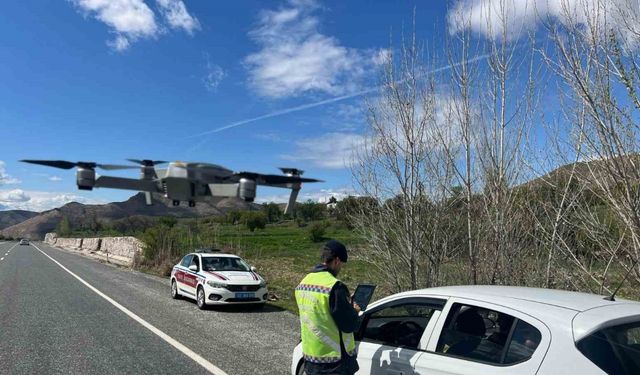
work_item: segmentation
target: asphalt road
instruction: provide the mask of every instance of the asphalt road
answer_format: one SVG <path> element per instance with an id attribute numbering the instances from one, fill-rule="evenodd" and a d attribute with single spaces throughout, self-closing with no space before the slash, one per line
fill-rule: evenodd
<path id="1" fill-rule="evenodd" d="M 18 245 L 14 242 L 0 243 L 0 374 L 164 374 L 168 373 L 195 374 L 211 373 L 195 357 L 199 357 L 228 375 L 265 374 L 289 374 L 291 354 L 299 339 L 299 325 L 296 317 L 287 312 L 268 307 L 261 311 L 240 308 L 200 311 L 193 301 L 170 299 L 168 280 L 100 263 L 93 259 L 38 243 L 33 246 Z M 113 301 L 115 306 L 43 254 L 38 248 Z M 146 327 L 142 322 L 155 327 L 159 334 Z M 130 316 L 117 307 L 117 303 L 130 312 Z M 187 348 L 179 351 L 180 344 Z"/>

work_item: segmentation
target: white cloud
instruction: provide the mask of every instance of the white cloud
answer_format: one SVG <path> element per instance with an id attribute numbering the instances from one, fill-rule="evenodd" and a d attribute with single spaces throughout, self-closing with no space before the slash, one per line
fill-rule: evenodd
<path id="1" fill-rule="evenodd" d="M 365 136 L 354 133 L 328 133 L 320 137 L 300 140 L 295 142 L 296 148 L 293 154 L 280 155 L 283 159 L 293 161 L 306 161 L 315 166 L 324 168 L 337 169 L 349 167 L 353 160 L 354 152 L 365 145 L 366 141 Z"/>
<path id="2" fill-rule="evenodd" d="M 52 175 L 53 176 L 49 176 L 48 179 L 49 181 L 56 182 L 62 181 L 62 178 L 58 176 Z"/>
<path id="3" fill-rule="evenodd" d="M 71 193 L 44 192 L 38 191 L 26 191 L 19 189 L 11 190 L 0 190 L 0 209 L 5 210 L 12 210 L 16 209 L 34 211 L 39 212 L 59 207 L 69 202 L 92 203 L 102 203 L 99 201 L 93 200 Z"/>
<path id="4" fill-rule="evenodd" d="M 363 51 L 342 46 L 336 38 L 322 34 L 319 30 L 319 19 L 314 13 L 321 7 L 313 0 L 290 0 L 286 6 L 276 10 L 266 10 L 261 12 L 258 27 L 250 32 L 249 36 L 260 46 L 261 50 L 246 57 L 245 62 L 249 70 L 250 83 L 260 95 L 275 98 L 293 96 L 309 92 L 322 92 L 334 95 L 356 90 L 358 86 L 358 81 L 375 62 L 379 56 L 379 51 Z"/>
<path id="5" fill-rule="evenodd" d="M 6 165 L 4 161 L 0 161 L 0 185 L 17 184 L 21 183 L 22 182 L 18 179 L 10 175 L 6 172 Z"/>
<path id="6" fill-rule="evenodd" d="M 203 78 L 203 82 L 205 86 L 208 91 L 216 91 L 220 83 L 224 78 L 226 74 L 222 67 L 219 66 L 210 62 L 207 56 L 206 74 Z"/>
<path id="7" fill-rule="evenodd" d="M 141 39 L 157 37 L 163 30 L 163 26 L 157 22 L 154 11 L 142 0 L 70 0 L 84 15 L 92 17 L 106 24 L 115 35 L 113 39 L 107 42 L 110 47 L 118 51 L 123 51 L 129 48 L 132 42 Z M 197 19 L 189 15 L 183 2 L 179 0 L 157 0 L 159 10 L 172 29 L 179 28 L 191 33 L 200 26 Z"/>
<path id="8" fill-rule="evenodd" d="M 200 27 L 199 21 L 194 17 L 189 14 L 183 1 L 179 0 L 156 0 L 160 8 L 160 11 L 172 28 L 180 28 L 191 34 Z"/>
<path id="9" fill-rule="evenodd" d="M 468 28 L 489 38 L 496 39 L 502 34 L 504 22 L 507 27 L 508 39 L 518 38 L 523 32 L 533 28 L 542 20 L 555 19 L 564 24 L 568 17 L 578 24 L 586 26 L 589 20 L 607 14 L 608 24 L 621 34 L 628 43 L 636 43 L 640 30 L 640 2 L 636 0 L 458 0 L 448 13 L 448 21 L 449 31 L 454 34 Z"/>
<path id="10" fill-rule="evenodd" d="M 357 195 L 354 189 L 344 187 L 346 188 L 328 189 L 323 189 L 315 191 L 306 191 L 302 189 L 298 197 L 297 202 L 305 202 L 309 200 L 320 203 L 327 203 L 331 197 L 335 197 L 339 201 L 349 196 L 355 196 Z M 289 192 L 284 194 L 265 196 L 258 196 L 256 199 L 256 203 L 262 204 L 271 202 L 278 203 L 287 203 L 289 198 Z"/>

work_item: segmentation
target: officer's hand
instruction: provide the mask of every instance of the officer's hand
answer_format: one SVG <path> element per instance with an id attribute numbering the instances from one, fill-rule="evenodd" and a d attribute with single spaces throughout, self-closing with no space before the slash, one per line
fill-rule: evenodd
<path id="1" fill-rule="evenodd" d="M 359 312 L 360 314 L 361 310 L 360 306 L 356 303 L 354 301 L 353 306 L 354 310 L 355 309 L 358 314 Z"/>

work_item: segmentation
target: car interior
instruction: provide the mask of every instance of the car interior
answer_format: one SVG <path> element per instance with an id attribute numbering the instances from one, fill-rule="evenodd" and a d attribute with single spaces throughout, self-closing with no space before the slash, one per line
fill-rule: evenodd
<path id="1" fill-rule="evenodd" d="M 203 269 L 210 271 L 248 271 L 249 269 L 244 265 L 242 261 L 236 258 L 224 257 L 203 257 Z"/>
<path id="2" fill-rule="evenodd" d="M 386 345 L 398 347 L 405 347 L 415 349 L 419 347 L 420 339 L 436 308 L 432 305 L 410 304 L 404 304 L 383 309 L 368 315 L 363 322 L 360 333 L 361 340 L 376 342 Z"/>
<path id="3" fill-rule="evenodd" d="M 541 334 L 536 328 L 507 314 L 479 307 L 454 304 L 449 312 L 435 352 L 495 364 L 512 364 L 528 359 L 536 349 L 541 339 Z"/>

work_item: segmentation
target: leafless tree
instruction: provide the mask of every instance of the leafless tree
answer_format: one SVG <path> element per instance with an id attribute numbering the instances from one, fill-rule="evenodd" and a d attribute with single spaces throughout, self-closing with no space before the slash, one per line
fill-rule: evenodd
<path id="1" fill-rule="evenodd" d="M 398 57 L 390 54 L 384 68 L 379 96 L 372 98 L 368 101 L 368 117 L 369 131 L 367 144 L 357 152 L 352 170 L 355 184 L 360 194 L 373 198 L 376 204 L 365 206 L 351 219 L 355 227 L 366 241 L 365 256 L 393 282 L 396 290 L 414 289 L 418 287 L 435 285 L 439 282 L 442 263 L 454 252 L 459 241 L 451 239 L 457 232 L 447 227 L 456 224 L 447 218 L 447 206 L 455 202 L 450 195 L 453 171 L 450 161 L 438 150 L 433 135 L 434 127 L 442 126 L 442 118 L 438 114 L 438 107 L 440 103 L 432 71 L 428 69 L 414 33 L 410 40 L 404 40 Z"/>
<path id="2" fill-rule="evenodd" d="M 636 1 L 609 1 L 599 0 L 571 2 L 562 0 L 562 13 L 559 20 L 547 20 L 546 25 L 554 48 L 540 51 L 546 62 L 561 81 L 563 94 L 570 99 L 565 103 L 571 106 L 565 110 L 575 110 L 578 121 L 569 124 L 573 134 L 580 138 L 575 147 L 583 157 L 580 170 L 575 175 L 579 182 L 600 204 L 599 210 L 584 202 L 578 207 L 580 228 L 588 239 L 601 250 L 596 254 L 604 264 L 604 271 L 585 270 L 593 278 L 599 278 L 601 289 L 605 287 L 607 274 L 613 265 L 624 271 L 632 271 L 636 281 L 640 281 L 640 269 L 637 264 L 640 256 L 640 176 L 638 151 L 640 144 L 640 129 L 638 121 L 640 113 L 640 102 L 638 95 L 640 72 L 637 52 L 640 45 L 640 10 Z"/>

